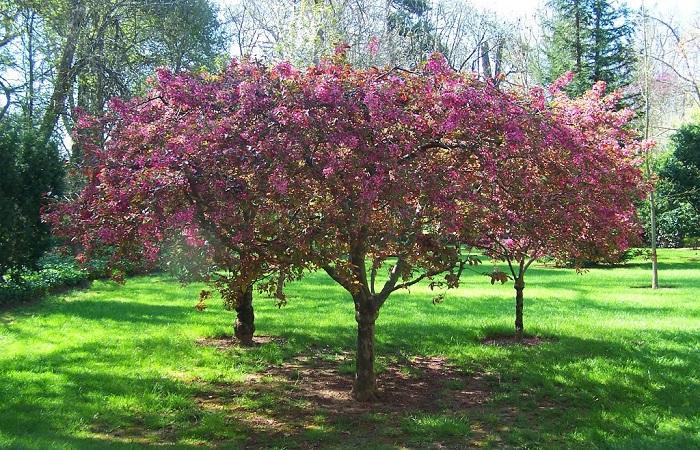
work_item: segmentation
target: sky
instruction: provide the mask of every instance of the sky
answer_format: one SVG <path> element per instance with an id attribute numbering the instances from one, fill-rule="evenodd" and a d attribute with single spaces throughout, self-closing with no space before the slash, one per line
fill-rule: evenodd
<path id="1" fill-rule="evenodd" d="M 536 13 L 537 9 L 541 7 L 544 3 L 544 1 L 538 0 L 519 0 L 515 1 L 511 0 L 469 0 L 472 4 L 480 9 L 493 11 L 499 16 L 508 16 L 512 18 L 521 17 L 529 17 Z"/>
<path id="2" fill-rule="evenodd" d="M 625 2 L 632 9 L 639 9 L 644 2 L 649 10 L 659 11 L 664 18 L 673 17 L 680 22 L 691 19 L 691 18 L 700 14 L 700 1 L 696 0 L 628 0 Z M 472 4 L 480 9 L 489 10 L 494 12 L 499 16 L 505 16 L 512 19 L 519 18 L 532 18 L 539 8 L 543 8 L 546 2 L 545 0 L 469 0 Z"/>
<path id="3" fill-rule="evenodd" d="M 619 3 L 625 3 L 632 9 L 639 9 L 644 3 L 650 11 L 658 12 L 664 19 L 673 18 L 675 22 L 681 24 L 694 18 L 700 18 L 700 0 L 618 0 Z M 512 19 L 523 18 L 527 20 L 535 20 L 538 10 L 543 8 L 547 0 L 467 0 L 473 5 L 480 9 L 493 11 L 497 16 Z M 220 5 L 233 4 L 238 0 L 216 0 Z"/>

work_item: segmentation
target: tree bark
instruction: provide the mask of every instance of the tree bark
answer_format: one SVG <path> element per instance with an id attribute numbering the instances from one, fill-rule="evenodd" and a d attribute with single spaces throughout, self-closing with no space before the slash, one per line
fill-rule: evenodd
<path id="1" fill-rule="evenodd" d="M 516 308 L 515 331 L 515 336 L 518 341 L 522 341 L 524 329 L 523 320 L 523 293 L 525 285 L 524 281 L 521 276 L 515 280 L 514 287 L 516 291 Z"/>
<path id="2" fill-rule="evenodd" d="M 651 222 L 650 226 L 651 242 L 651 251 L 652 273 L 651 285 L 652 289 L 658 289 L 659 285 L 658 278 L 658 262 L 657 251 L 656 208 L 654 192 L 652 190 L 649 195 L 650 213 L 650 218 Z"/>
<path id="3" fill-rule="evenodd" d="M 576 60 L 575 71 L 577 74 L 581 74 L 582 62 L 582 53 L 581 30 L 582 25 L 581 22 L 581 13 L 580 4 L 578 0 L 574 2 L 575 16 L 575 54 Z"/>
<path id="4" fill-rule="evenodd" d="M 248 346 L 253 345 L 253 337 L 255 330 L 254 322 L 253 297 L 253 286 L 249 285 L 244 293 L 243 292 L 238 300 L 236 308 L 237 316 L 234 326 L 234 335 L 239 341 L 241 345 Z"/>
<path id="5" fill-rule="evenodd" d="M 647 140 L 650 136 L 650 124 L 651 96 L 650 78 L 649 45 L 647 33 L 647 20 L 646 11 L 643 6 L 642 12 L 644 16 L 643 31 L 644 53 L 643 65 L 644 71 L 644 99 L 645 103 L 644 120 L 644 139 Z M 649 194 L 651 251 L 652 270 L 651 285 L 652 289 L 658 289 L 658 273 L 657 240 L 656 209 L 654 189 L 652 189 Z M 652 175 L 650 160 L 652 155 L 650 148 L 647 152 L 645 164 L 647 178 L 650 179 Z"/>
<path id="6" fill-rule="evenodd" d="M 356 374 L 352 392 L 353 397 L 357 400 L 363 402 L 370 402 L 378 399 L 378 393 L 374 368 L 375 354 L 374 355 L 375 332 L 375 322 L 378 315 L 377 310 L 371 297 L 367 298 L 360 294 L 354 298 L 356 307 L 356 320 L 358 324 L 356 365 Z"/>
<path id="7" fill-rule="evenodd" d="M 80 31 L 84 17 L 84 6 L 80 0 L 72 0 L 70 4 L 70 13 L 69 28 L 61 54 L 57 69 L 53 92 L 51 96 L 39 128 L 39 132 L 43 142 L 48 142 L 52 136 L 55 126 L 60 115 L 63 110 L 66 98 L 73 85 L 76 74 L 76 69 L 73 64 Z"/>
<path id="8" fill-rule="evenodd" d="M 27 90 L 27 110 L 26 115 L 29 123 L 33 126 L 34 122 L 35 76 L 35 65 L 34 42 L 35 31 L 34 26 L 34 21 L 36 15 L 34 11 L 25 11 L 26 16 L 27 46 L 28 71 Z"/>

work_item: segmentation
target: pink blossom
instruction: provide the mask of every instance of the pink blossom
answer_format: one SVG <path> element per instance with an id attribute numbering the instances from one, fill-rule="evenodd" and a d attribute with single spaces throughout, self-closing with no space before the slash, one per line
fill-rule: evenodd
<path id="1" fill-rule="evenodd" d="M 369 40 L 369 42 L 367 47 L 371 56 L 374 57 L 377 55 L 379 50 L 380 44 L 378 37 L 374 36 Z"/>
<path id="2" fill-rule="evenodd" d="M 160 250 L 158 246 L 153 243 L 149 242 L 144 242 L 144 255 L 145 259 L 151 263 L 157 261 Z"/>
<path id="3" fill-rule="evenodd" d="M 532 99 L 532 104 L 535 109 L 539 110 L 543 110 L 545 107 L 545 100 L 544 89 L 539 86 L 535 86 L 530 91 L 530 95 Z"/>
<path id="4" fill-rule="evenodd" d="M 329 80 L 323 80 L 315 87 L 315 91 L 316 98 L 320 101 L 324 103 L 332 103 L 339 99 L 342 94 L 341 88 L 337 82 Z"/>
<path id="5" fill-rule="evenodd" d="M 273 73 L 276 73 L 279 77 L 283 79 L 292 77 L 298 73 L 289 61 L 282 61 L 276 65 L 273 69 Z"/>
<path id="6" fill-rule="evenodd" d="M 509 250 L 510 250 L 514 249 L 515 245 L 515 241 L 514 240 L 510 238 L 507 238 L 502 241 L 502 245 Z"/>
<path id="7" fill-rule="evenodd" d="M 97 234 L 98 238 L 106 244 L 110 243 L 114 240 L 115 236 L 115 235 L 114 231 L 108 228 L 101 228 L 98 232 Z"/>
<path id="8" fill-rule="evenodd" d="M 199 248 L 203 247 L 205 245 L 206 241 L 200 237 L 197 229 L 193 227 L 185 227 L 182 231 L 182 236 L 184 237 L 187 244 L 192 247 Z"/>
<path id="9" fill-rule="evenodd" d="M 574 72 L 568 71 L 563 74 L 550 85 L 549 90 L 552 95 L 558 93 L 572 82 L 574 78 Z"/>
<path id="10" fill-rule="evenodd" d="M 426 63 L 426 69 L 430 72 L 434 74 L 442 74 L 447 73 L 450 69 L 446 59 L 442 54 L 438 53 L 433 53 L 430 57 Z"/>
<path id="11" fill-rule="evenodd" d="M 278 194 L 286 194 L 288 190 L 289 182 L 280 171 L 274 171 L 270 176 L 270 182 Z"/>

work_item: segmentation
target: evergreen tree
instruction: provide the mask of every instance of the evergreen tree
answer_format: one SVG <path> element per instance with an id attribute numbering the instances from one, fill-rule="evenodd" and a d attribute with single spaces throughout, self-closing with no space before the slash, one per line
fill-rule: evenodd
<path id="1" fill-rule="evenodd" d="M 38 259 L 48 248 L 50 244 L 49 226 L 41 221 L 40 212 L 50 196 L 56 196 L 61 193 L 63 185 L 63 165 L 56 144 L 52 142 L 44 143 L 39 134 L 35 130 L 11 119 L 6 118 L 0 124 L 0 223 L 0 285 L 4 282 L 8 271 L 25 267 L 33 267 Z"/>
<path id="2" fill-rule="evenodd" d="M 633 50 L 632 41 L 633 28 L 628 16 L 628 10 L 608 0 L 550 0 L 548 6 L 553 9 L 553 17 L 545 22 L 546 34 L 545 46 L 546 68 L 541 81 L 548 83 L 554 80 L 567 71 L 572 71 L 576 74 L 574 80 L 568 88 L 570 94 L 577 95 L 588 89 L 595 81 L 606 81 L 609 90 L 623 88 L 631 83 L 636 57 Z"/>
<path id="3" fill-rule="evenodd" d="M 672 195 L 675 199 L 689 203 L 695 210 L 700 215 L 700 124 L 686 124 L 673 134 L 671 138 L 671 143 L 673 150 L 673 154 L 659 175 L 670 183 L 672 188 Z"/>
<path id="4" fill-rule="evenodd" d="M 387 28 L 397 39 L 393 44 L 395 53 L 401 53 L 401 57 L 395 54 L 393 63 L 406 62 L 416 63 L 423 60 L 434 50 L 439 50 L 437 41 L 434 35 L 435 30 L 429 16 L 431 9 L 430 3 L 426 0 L 390 0 L 388 3 Z"/>

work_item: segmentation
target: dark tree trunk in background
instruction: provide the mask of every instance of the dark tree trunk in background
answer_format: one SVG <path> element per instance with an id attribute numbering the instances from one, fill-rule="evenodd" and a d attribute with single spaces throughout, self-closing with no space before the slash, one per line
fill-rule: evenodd
<path id="1" fill-rule="evenodd" d="M 578 1 L 574 1 L 575 15 L 575 56 L 576 60 L 575 71 L 577 74 L 581 74 L 582 62 L 582 56 L 583 50 L 582 46 L 581 31 L 582 26 L 581 21 L 581 12 Z"/>
<path id="2" fill-rule="evenodd" d="M 521 277 L 516 278 L 515 282 L 514 287 L 516 291 L 516 308 L 515 331 L 516 340 L 521 341 L 523 337 L 524 328 L 523 321 L 523 293 L 525 285 L 522 275 Z"/>
<path id="3" fill-rule="evenodd" d="M 247 346 L 252 345 L 253 341 L 253 337 L 255 330 L 254 322 L 253 297 L 253 285 L 249 285 L 246 291 L 240 296 L 235 309 L 237 313 L 237 317 L 234 327 L 234 334 L 241 344 Z"/>
<path id="4" fill-rule="evenodd" d="M 53 91 L 41 122 L 39 131 L 43 142 L 48 142 L 52 135 L 58 119 L 64 108 L 66 98 L 72 88 L 76 75 L 76 69 L 74 65 L 75 54 L 80 32 L 84 18 L 85 8 L 80 0 L 72 0 L 69 5 L 70 13 L 69 26 L 65 41 L 56 70 L 56 76 Z"/>
<path id="5" fill-rule="evenodd" d="M 356 320 L 358 324 L 356 365 L 356 375 L 353 387 L 352 394 L 357 401 L 367 402 L 378 400 L 378 393 L 374 368 L 375 354 L 374 355 L 375 332 L 375 324 L 378 314 L 374 299 L 358 293 L 354 298 L 356 311 Z"/>

